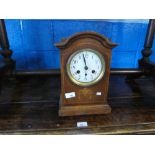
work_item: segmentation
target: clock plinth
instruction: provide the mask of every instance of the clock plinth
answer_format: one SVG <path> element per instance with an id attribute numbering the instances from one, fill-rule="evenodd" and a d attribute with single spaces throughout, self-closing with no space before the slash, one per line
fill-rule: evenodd
<path id="1" fill-rule="evenodd" d="M 84 105 L 68 106 L 64 106 L 62 103 L 61 97 L 60 96 L 59 107 L 60 107 L 59 110 L 59 116 L 72 116 L 85 115 L 100 114 L 107 114 L 111 113 L 111 106 L 110 108 L 109 104 L 95 104 L 94 102 L 94 105 Z"/>
<path id="2" fill-rule="evenodd" d="M 81 32 L 83 33 L 78 33 L 74 35 L 67 39 L 64 39 L 59 43 L 55 45 L 60 49 L 61 67 L 61 94 L 59 108 L 59 116 L 73 116 L 80 115 L 101 114 L 107 114 L 111 112 L 111 108 L 107 102 L 108 91 L 109 83 L 110 69 L 111 49 L 117 45 L 106 38 L 97 33 L 93 32 Z"/>

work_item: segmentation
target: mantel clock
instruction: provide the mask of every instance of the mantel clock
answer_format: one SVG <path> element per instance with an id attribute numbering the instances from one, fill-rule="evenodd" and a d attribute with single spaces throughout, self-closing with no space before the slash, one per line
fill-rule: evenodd
<path id="1" fill-rule="evenodd" d="M 60 49 L 61 65 L 61 90 L 59 110 L 59 116 L 72 116 L 76 115 L 97 114 L 106 114 L 111 112 L 111 109 L 107 102 L 108 89 L 109 81 L 110 69 L 111 49 L 117 45 L 98 33 L 92 32 L 81 32 L 83 33 L 78 33 L 66 39 L 62 39 L 61 43 L 54 44 Z"/>

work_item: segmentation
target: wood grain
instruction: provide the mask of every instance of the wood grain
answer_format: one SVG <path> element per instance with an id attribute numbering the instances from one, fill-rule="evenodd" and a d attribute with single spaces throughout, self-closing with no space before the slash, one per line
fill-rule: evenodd
<path id="1" fill-rule="evenodd" d="M 109 90 L 108 101 L 112 108 L 112 113 L 107 115 L 90 115 L 84 116 L 64 117 L 62 118 L 58 116 L 58 108 L 60 92 L 60 76 L 49 77 L 20 77 L 15 80 L 11 80 L 3 79 L 3 85 L 2 94 L 0 98 L 0 134 L 154 134 L 155 132 L 155 90 L 154 83 L 152 78 L 142 78 L 126 82 L 126 76 L 120 76 L 113 75 L 110 79 L 110 86 Z M 80 129 L 81 128 L 77 128 L 77 122 L 82 122 L 87 120 L 88 124 L 88 127 Z"/>
<path id="2" fill-rule="evenodd" d="M 114 43 L 113 43 L 103 36 L 97 33 L 93 32 L 82 32 L 74 35 L 66 39 L 64 39 L 59 43 L 55 45 L 60 49 L 61 65 L 61 93 L 60 108 L 59 115 L 62 116 L 84 115 L 91 114 L 106 114 L 111 112 L 111 109 L 109 105 L 108 106 L 107 98 L 109 82 L 110 68 L 111 53 L 111 49 L 116 46 L 118 45 Z M 68 60 L 72 54 L 83 49 L 91 49 L 100 53 L 101 57 L 105 60 L 105 71 L 104 75 L 101 79 L 101 80 L 94 84 L 95 85 L 87 86 L 79 86 L 71 81 L 67 73 L 67 69 L 66 67 Z M 67 98 L 66 99 L 65 94 L 70 92 L 74 92 L 77 96 L 73 98 Z M 96 95 L 96 92 L 101 92 L 100 96 Z"/>

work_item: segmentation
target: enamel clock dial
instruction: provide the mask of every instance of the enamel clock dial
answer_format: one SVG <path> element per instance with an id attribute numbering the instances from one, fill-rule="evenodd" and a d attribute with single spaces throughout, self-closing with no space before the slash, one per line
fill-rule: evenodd
<path id="1" fill-rule="evenodd" d="M 94 84 L 101 80 L 101 79 L 104 75 L 105 71 L 105 63 L 104 59 L 98 51 L 91 49 L 84 49 L 77 51 L 73 54 L 72 54 L 68 60 L 67 65 L 67 72 L 69 77 L 72 82 L 80 86 L 89 86 Z"/>

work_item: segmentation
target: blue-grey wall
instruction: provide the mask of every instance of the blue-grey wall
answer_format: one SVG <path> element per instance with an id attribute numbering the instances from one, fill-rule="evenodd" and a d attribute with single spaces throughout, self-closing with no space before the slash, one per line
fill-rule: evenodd
<path id="1" fill-rule="evenodd" d="M 5 20 L 11 49 L 13 50 L 13 57 L 16 61 L 17 65 L 17 69 L 31 70 L 32 69 L 43 69 L 60 68 L 59 50 L 53 44 L 59 42 L 61 38 L 68 37 L 73 34 L 78 32 L 87 31 L 95 31 L 104 35 L 109 38 L 114 42 L 119 43 L 119 46 L 113 50 L 112 55 L 111 68 L 138 68 L 137 60 L 141 57 L 141 52 L 140 52 L 143 47 L 146 32 L 148 23 L 148 20 L 22 20 L 16 19 L 18 20 Z M 155 56 L 153 53 L 153 59 Z"/>

